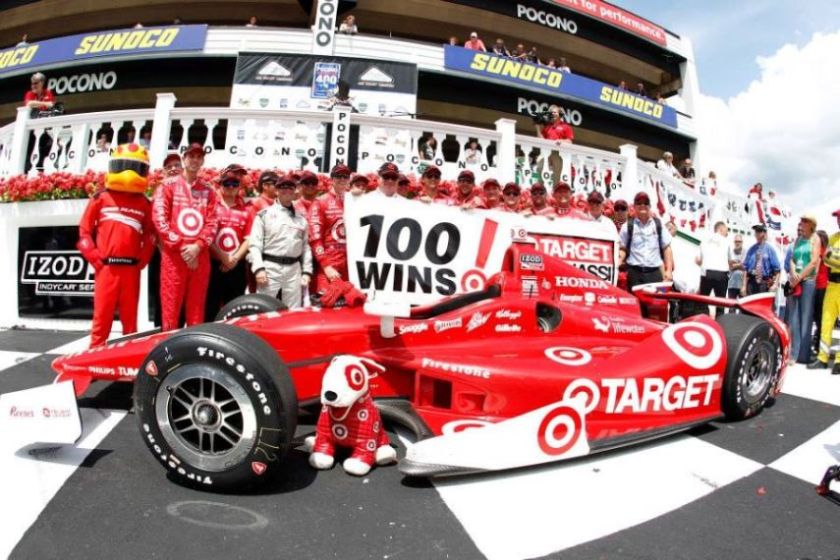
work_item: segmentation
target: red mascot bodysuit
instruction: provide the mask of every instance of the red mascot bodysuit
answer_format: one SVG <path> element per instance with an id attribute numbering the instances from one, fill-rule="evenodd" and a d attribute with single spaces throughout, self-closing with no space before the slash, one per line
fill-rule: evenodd
<path id="1" fill-rule="evenodd" d="M 310 208 L 309 221 L 310 234 L 309 239 L 313 255 L 318 264 L 316 278 L 316 288 L 319 293 L 326 293 L 330 285 L 330 281 L 324 271 L 325 267 L 331 266 L 336 269 L 344 281 L 348 281 L 345 228 L 344 219 L 343 196 L 339 196 L 332 192 L 328 192 L 313 202 Z"/>
<path id="2" fill-rule="evenodd" d="M 216 196 L 215 190 L 198 178 L 190 185 L 185 177 L 178 176 L 167 179 L 157 188 L 153 200 L 153 218 L 161 248 L 161 273 L 160 288 L 162 319 L 162 331 L 180 328 L 180 313 L 186 299 L 185 316 L 188 327 L 204 321 L 205 302 L 210 272 L 209 246 L 213 243 L 217 229 Z M 182 255 L 182 249 L 195 243 L 199 249 L 195 267 L 191 269 Z"/>
<path id="3" fill-rule="evenodd" d="M 148 154 L 145 148 L 136 144 L 119 145 L 112 150 L 106 182 L 106 190 L 96 193 L 87 206 L 80 223 L 78 248 L 84 257 L 95 269 L 94 312 L 91 333 L 91 348 L 105 344 L 110 333 L 115 312 L 119 310 L 124 335 L 136 332 L 141 270 L 149 263 L 154 250 L 154 227 L 151 221 L 151 206 L 145 195 L 149 165 Z"/>

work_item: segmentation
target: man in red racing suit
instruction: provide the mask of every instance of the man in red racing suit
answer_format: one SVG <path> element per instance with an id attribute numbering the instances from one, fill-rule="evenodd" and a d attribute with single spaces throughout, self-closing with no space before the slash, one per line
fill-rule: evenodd
<path id="1" fill-rule="evenodd" d="M 339 280 L 348 281 L 345 228 L 343 216 L 344 212 L 344 196 L 349 184 L 351 172 L 347 165 L 340 164 L 335 166 L 331 172 L 332 190 L 313 201 L 309 213 L 310 246 L 314 257 L 318 264 L 316 276 L 316 291 L 323 295 L 327 290 L 330 283 Z"/>
<path id="2" fill-rule="evenodd" d="M 213 188 L 197 177 L 204 160 L 204 150 L 199 144 L 193 144 L 184 154 L 184 176 L 168 178 L 157 188 L 153 201 L 153 218 L 161 248 L 161 282 L 162 331 L 179 328 L 181 309 L 186 298 L 185 314 L 187 326 L 203 323 L 210 268 L 209 246 L 213 243 L 217 228 L 217 196 Z"/>
<path id="3" fill-rule="evenodd" d="M 154 227 L 151 220 L 151 206 L 144 193 L 147 182 L 148 154 L 142 146 L 133 144 L 116 147 L 112 152 L 106 182 L 107 190 L 96 193 L 86 208 L 79 225 L 79 240 L 77 247 L 85 258 L 95 269 L 94 308 L 90 347 L 105 345 L 111 330 L 115 312 L 118 308 L 124 335 L 137 332 L 137 309 L 139 297 L 141 271 L 150 261 L 154 251 Z"/>

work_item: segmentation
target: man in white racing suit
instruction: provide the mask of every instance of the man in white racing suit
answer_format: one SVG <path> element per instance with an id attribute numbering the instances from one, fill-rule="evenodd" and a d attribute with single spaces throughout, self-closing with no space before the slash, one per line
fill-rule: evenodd
<path id="1" fill-rule="evenodd" d="M 313 273 L 313 262 L 308 237 L 308 226 L 306 217 L 295 211 L 293 203 L 295 183 L 290 176 L 281 177 L 277 184 L 277 200 L 274 204 L 258 212 L 254 220 L 249 240 L 250 244 L 249 251 L 252 269 L 255 275 L 258 292 L 276 297 L 290 308 L 302 307 L 302 288 L 308 285 Z"/>

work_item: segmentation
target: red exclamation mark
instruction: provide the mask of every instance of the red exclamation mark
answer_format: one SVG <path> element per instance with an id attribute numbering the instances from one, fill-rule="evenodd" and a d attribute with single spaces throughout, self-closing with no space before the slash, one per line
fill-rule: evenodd
<path id="1" fill-rule="evenodd" d="M 485 289 L 486 277 L 481 269 L 485 267 L 489 258 L 493 245 L 498 227 L 498 223 L 492 220 L 485 219 L 475 262 L 475 268 L 468 271 L 462 276 L 461 283 L 462 290 L 467 292 Z"/>

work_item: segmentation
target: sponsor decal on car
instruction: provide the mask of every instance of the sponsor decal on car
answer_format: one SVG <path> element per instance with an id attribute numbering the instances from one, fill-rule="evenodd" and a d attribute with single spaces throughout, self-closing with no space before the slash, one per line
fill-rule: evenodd
<path id="1" fill-rule="evenodd" d="M 585 399 L 584 410 L 587 414 L 598 408 L 609 414 L 662 412 L 709 406 L 716 385 L 721 378 L 719 374 L 689 376 L 675 375 L 669 378 L 659 377 L 648 377 L 643 379 L 629 378 L 601 378 L 597 380 L 586 378 L 580 378 L 571 382 L 565 389 L 563 400 Z M 606 401 L 601 403 L 602 397 Z"/>
<path id="2" fill-rule="evenodd" d="M 495 328 L 496 332 L 504 333 L 508 333 L 521 332 L 522 329 L 521 326 L 514 324 L 498 324 Z"/>
<path id="3" fill-rule="evenodd" d="M 559 301 L 565 303 L 583 303 L 583 295 L 560 294 Z"/>
<path id="4" fill-rule="evenodd" d="M 468 376 L 488 379 L 492 376 L 488 369 L 480 367 L 447 362 L 427 358 L 423 357 L 421 361 L 421 367 L 440 370 L 445 372 L 462 374 Z"/>
<path id="5" fill-rule="evenodd" d="M 542 255 L 527 254 L 520 254 L 520 266 L 521 270 L 536 271 L 544 271 L 544 266 Z"/>
<path id="6" fill-rule="evenodd" d="M 609 288 L 609 284 L 603 280 L 595 278 L 557 276 L 555 279 L 555 286 L 558 287 L 581 288 L 588 289 L 598 289 L 603 290 Z"/>
<path id="7" fill-rule="evenodd" d="M 429 327 L 428 323 L 423 322 L 423 323 L 405 325 L 401 325 L 398 330 L 399 334 L 414 334 L 421 333 L 427 331 Z"/>
<path id="8" fill-rule="evenodd" d="M 686 322 L 670 325 L 661 332 L 663 340 L 670 350 L 685 363 L 695 369 L 705 370 L 715 366 L 723 355 L 724 345 L 720 335 L 712 326 L 698 322 Z"/>
<path id="9" fill-rule="evenodd" d="M 519 319 L 522 315 L 522 311 L 513 311 L 509 309 L 501 309 L 496 312 L 495 317 L 498 319 L 502 319 L 515 320 Z"/>
<path id="10" fill-rule="evenodd" d="M 527 277 L 523 276 L 521 279 L 521 285 L 522 295 L 526 297 L 535 297 L 538 295 L 539 289 L 538 281 L 537 277 Z"/>
<path id="11" fill-rule="evenodd" d="M 600 317 L 593 317 L 592 320 L 594 329 L 603 333 L 628 334 L 642 334 L 647 331 L 643 325 L 628 323 L 622 318 L 611 318 L 603 315 Z"/>
<path id="12" fill-rule="evenodd" d="M 456 328 L 459 328 L 463 325 L 462 318 L 459 318 L 447 321 L 435 321 L 434 326 L 435 333 L 439 333 Z"/>
<path id="13" fill-rule="evenodd" d="M 471 317 L 466 328 L 466 332 L 471 332 L 476 329 L 486 324 L 490 317 L 490 313 L 475 312 Z"/>

